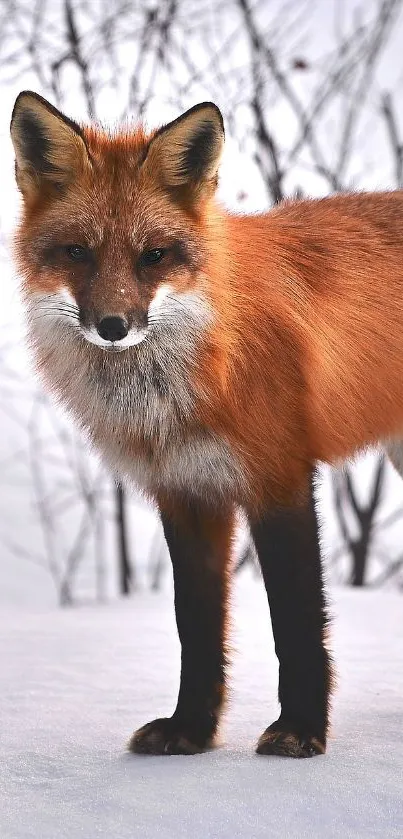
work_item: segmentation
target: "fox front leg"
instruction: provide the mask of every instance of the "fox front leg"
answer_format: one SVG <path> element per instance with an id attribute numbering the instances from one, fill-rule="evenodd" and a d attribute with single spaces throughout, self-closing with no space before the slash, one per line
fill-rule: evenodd
<path id="1" fill-rule="evenodd" d="M 129 744 L 130 751 L 145 754 L 195 754 L 213 745 L 225 694 L 225 639 L 228 587 L 228 569 L 233 528 L 233 511 L 214 512 L 189 505 L 179 510 L 171 511 L 160 505 L 161 518 L 173 568 L 176 618 L 181 645 L 181 674 L 179 694 L 176 709 L 171 717 L 154 720 L 134 733 Z"/>
<path id="2" fill-rule="evenodd" d="M 280 718 L 269 726 L 258 740 L 257 753 L 297 757 L 307 757 L 325 753 L 328 724 L 328 709 L 332 678 L 330 657 L 326 645 L 327 618 L 323 588 L 318 526 L 311 483 L 303 502 L 294 508 L 279 510 L 251 522 L 251 528 L 263 575 L 269 601 L 276 653 L 279 661 L 279 698 L 281 709 Z"/>

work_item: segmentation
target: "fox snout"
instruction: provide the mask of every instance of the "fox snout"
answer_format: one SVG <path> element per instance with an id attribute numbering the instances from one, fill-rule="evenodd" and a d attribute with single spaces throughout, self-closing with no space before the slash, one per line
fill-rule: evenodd
<path id="1" fill-rule="evenodd" d="M 148 330 L 148 317 L 146 312 L 132 313 L 107 313 L 100 316 L 93 312 L 79 308 L 79 322 L 83 336 L 92 343 L 105 349 L 123 349 L 138 344 L 145 339 Z"/>
<path id="2" fill-rule="evenodd" d="M 114 342 L 119 341 L 126 337 L 129 331 L 129 325 L 127 319 L 122 316 L 113 316 L 115 315 L 103 317 L 97 326 L 98 333 L 103 340 Z"/>

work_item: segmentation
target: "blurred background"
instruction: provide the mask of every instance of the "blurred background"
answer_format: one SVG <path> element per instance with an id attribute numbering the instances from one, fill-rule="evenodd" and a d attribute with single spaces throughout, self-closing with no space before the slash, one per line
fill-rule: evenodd
<path id="1" fill-rule="evenodd" d="M 24 322 L 11 257 L 13 228 L 19 212 L 19 200 L 14 184 L 9 122 L 15 96 L 25 87 L 39 92 L 76 121 L 92 119 L 109 126 L 142 120 L 151 128 L 178 116 L 183 110 L 205 99 L 216 101 L 224 114 L 227 142 L 221 173 L 220 197 L 226 206 L 239 212 L 263 211 L 286 197 L 319 196 L 341 190 L 388 189 L 403 186 L 403 0 L 136 0 L 0 0 L 0 256 L 1 278 L 0 335 L 0 604 L 27 607 L 102 601 L 170 585 L 169 559 L 158 519 L 150 506 L 139 496 L 118 486 L 57 406 L 43 393 L 31 367 L 24 343 Z M 323 523 L 323 542 L 328 581 L 353 586 L 403 588 L 403 485 L 380 453 L 369 453 L 341 470 L 321 469 L 317 492 Z M 237 574 L 259 574 L 247 531 L 241 524 L 234 565 Z"/>

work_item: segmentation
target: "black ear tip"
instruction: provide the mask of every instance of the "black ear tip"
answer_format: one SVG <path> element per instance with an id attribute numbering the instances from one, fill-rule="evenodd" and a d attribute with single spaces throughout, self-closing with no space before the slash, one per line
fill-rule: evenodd
<path id="1" fill-rule="evenodd" d="M 47 104 L 45 100 L 40 95 L 33 91 L 29 90 L 22 90 L 17 96 L 14 105 L 11 118 L 11 127 L 15 117 L 19 109 L 25 100 L 33 99 L 42 103 L 43 104 Z"/>
<path id="2" fill-rule="evenodd" d="M 224 121 L 222 113 L 218 106 L 214 102 L 210 101 L 206 101 L 197 105 L 190 109 L 187 113 L 194 111 L 211 109 L 214 112 L 215 116 L 219 121 L 221 129 L 224 135 L 225 130 L 224 127 Z"/>
<path id="3" fill-rule="evenodd" d="M 160 127 L 154 134 L 152 139 L 154 140 L 169 131 L 186 121 L 193 115 L 199 112 L 206 111 L 209 115 L 208 120 L 212 123 L 218 123 L 219 129 L 223 136 L 225 135 L 223 117 L 221 111 L 215 103 L 208 101 L 194 105 L 185 112 L 171 122 Z"/>
<path id="4" fill-rule="evenodd" d="M 79 124 L 67 117 L 55 107 L 47 100 L 39 94 L 30 90 L 23 90 L 18 95 L 15 101 L 12 113 L 10 128 L 12 128 L 14 120 L 20 108 L 24 109 L 25 106 L 39 114 L 45 110 L 51 116 L 55 117 L 63 122 L 83 139 L 83 133 Z"/>

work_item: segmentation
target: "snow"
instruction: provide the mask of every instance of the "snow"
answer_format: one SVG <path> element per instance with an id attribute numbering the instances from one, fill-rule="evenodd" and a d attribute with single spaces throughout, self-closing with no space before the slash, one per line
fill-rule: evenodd
<path id="1" fill-rule="evenodd" d="M 257 757 L 253 751 L 258 735 L 276 715 L 277 670 L 263 586 L 246 572 L 235 585 L 230 703 L 225 718 L 219 749 L 193 757 L 143 757 L 126 754 L 124 745 L 133 729 L 157 715 L 166 715 L 174 708 L 179 672 L 179 648 L 175 627 L 171 592 L 141 593 L 124 602 L 65 610 L 2 606 L 0 630 L 0 763 L 0 834 L 3 839 L 95 839 L 100 836 L 110 839 L 237 839 L 328 837 L 402 838 L 403 829 L 403 599 L 397 592 L 338 590 L 332 591 L 333 641 L 340 683 L 334 699 L 333 728 L 327 755 L 308 760 Z"/>

